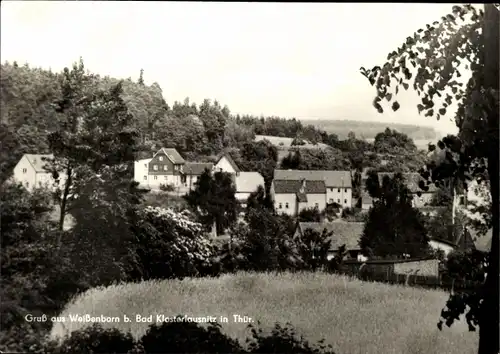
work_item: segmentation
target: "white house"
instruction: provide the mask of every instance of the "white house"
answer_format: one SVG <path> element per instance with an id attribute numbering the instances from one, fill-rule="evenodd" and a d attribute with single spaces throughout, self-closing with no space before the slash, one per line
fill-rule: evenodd
<path id="1" fill-rule="evenodd" d="M 239 168 L 229 154 L 223 154 L 218 160 L 215 165 L 214 168 L 214 172 L 224 172 L 234 174 L 238 174 L 241 172 Z"/>
<path id="2" fill-rule="evenodd" d="M 146 158 L 148 159 L 143 159 L 135 161 L 134 164 L 134 180 L 140 184 L 142 186 L 149 186 L 149 166 L 148 168 L 149 162 L 153 159 L 151 158 Z"/>
<path id="3" fill-rule="evenodd" d="M 31 191 L 35 188 L 51 188 L 55 187 L 55 182 L 51 173 L 45 167 L 47 163 L 45 159 L 51 159 L 54 155 L 46 154 L 24 154 L 13 170 L 13 174 L 12 178 L 14 181 L 22 183 L 25 188 Z M 60 184 L 64 183 L 64 174 L 60 173 Z"/>
<path id="4" fill-rule="evenodd" d="M 323 181 L 325 189 L 325 204 L 330 204 L 337 203 L 343 208 L 352 207 L 352 186 L 351 171 L 330 171 L 320 170 L 316 171 L 306 170 L 274 170 L 274 180 L 278 181 L 300 181 L 304 179 L 307 181 Z"/>
<path id="5" fill-rule="evenodd" d="M 322 212 L 326 207 L 326 194 L 327 196 L 325 181 L 321 180 L 309 180 L 304 179 L 300 180 L 274 180 L 270 191 L 275 210 L 279 213 L 287 214 L 293 216 L 298 215 L 302 210 L 306 209 L 317 208 Z"/>
<path id="6" fill-rule="evenodd" d="M 235 197 L 242 205 L 244 207 L 246 206 L 246 202 L 251 193 L 257 191 L 258 187 L 261 186 L 264 188 L 265 183 L 262 175 L 258 172 L 240 172 L 234 175 L 234 181 L 236 189 Z"/>

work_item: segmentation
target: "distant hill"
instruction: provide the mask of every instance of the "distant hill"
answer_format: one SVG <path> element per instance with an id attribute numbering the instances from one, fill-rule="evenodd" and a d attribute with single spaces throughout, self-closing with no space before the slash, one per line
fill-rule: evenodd
<path id="1" fill-rule="evenodd" d="M 318 120 L 320 119 L 308 120 L 302 119 L 301 122 L 305 125 L 313 125 L 330 133 L 336 133 L 341 140 L 346 139 L 350 131 L 354 132 L 358 138 L 363 138 L 367 140 L 373 140 L 377 133 L 384 131 L 388 127 L 396 130 L 407 135 L 415 141 L 418 140 L 435 141 L 441 137 L 441 135 L 438 131 L 431 127 L 395 123 L 343 120 Z"/>

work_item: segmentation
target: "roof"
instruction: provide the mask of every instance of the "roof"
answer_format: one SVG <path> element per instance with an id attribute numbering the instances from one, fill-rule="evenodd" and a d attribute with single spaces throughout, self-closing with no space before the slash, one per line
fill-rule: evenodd
<path id="1" fill-rule="evenodd" d="M 148 158 L 144 159 L 136 160 L 135 163 L 144 163 L 144 164 L 148 163 L 153 159 L 151 158 Z"/>
<path id="2" fill-rule="evenodd" d="M 186 162 L 184 166 L 183 171 L 184 174 L 195 175 L 201 175 L 205 170 L 206 169 L 212 170 L 213 166 L 213 164 L 212 163 L 198 162 Z"/>
<path id="3" fill-rule="evenodd" d="M 258 186 L 260 185 L 264 187 L 264 179 L 262 175 L 258 172 L 239 172 L 234 178 L 236 187 L 236 191 L 240 193 L 251 193 L 257 190 Z"/>
<path id="4" fill-rule="evenodd" d="M 277 194 L 289 194 L 298 193 L 303 185 L 301 180 L 273 180 L 274 188 L 274 192 Z M 316 181 L 306 180 L 304 192 L 307 194 L 326 194 L 326 186 L 324 180 Z"/>
<path id="5" fill-rule="evenodd" d="M 221 159 L 225 157 L 228 161 L 231 166 L 232 166 L 235 171 L 236 172 L 240 172 L 240 170 L 238 166 L 232 158 L 229 153 L 223 153 L 217 160 L 216 164 L 218 164 L 219 163 Z"/>
<path id="6" fill-rule="evenodd" d="M 308 181 L 324 181 L 326 187 L 331 187 L 352 188 L 351 171 L 335 171 L 319 170 L 315 171 L 309 170 L 274 170 L 274 180 L 299 180 L 304 178 Z"/>
<path id="7" fill-rule="evenodd" d="M 48 172 L 47 170 L 43 168 L 47 163 L 46 161 L 42 160 L 42 158 L 48 159 L 52 159 L 54 156 L 51 154 L 26 154 L 24 155 L 33 167 L 36 173 L 37 172 Z"/>
<path id="8" fill-rule="evenodd" d="M 156 156 L 159 152 L 163 152 L 174 164 L 180 164 L 185 163 L 185 160 L 184 159 L 178 152 L 175 148 L 162 148 L 154 155 Z"/>
<path id="9" fill-rule="evenodd" d="M 364 230 L 364 222 L 351 222 L 339 221 L 337 222 L 324 223 L 316 222 L 300 222 L 298 226 L 303 233 L 306 229 L 311 229 L 321 233 L 326 228 L 328 232 L 333 232 L 333 235 L 329 239 L 332 241 L 330 250 L 336 250 L 341 246 L 345 244 L 347 250 L 360 250 L 359 242 Z"/>
<path id="10" fill-rule="evenodd" d="M 373 198 L 370 196 L 368 192 L 364 191 L 362 191 L 362 197 L 361 195 L 362 200 L 362 204 L 373 204 Z"/>
<path id="11" fill-rule="evenodd" d="M 492 229 L 488 230 L 485 235 L 483 235 L 479 236 L 476 230 L 472 229 L 469 229 L 470 236 L 471 236 L 474 243 L 476 249 L 483 252 L 487 252 L 491 251 L 492 243 Z"/>
<path id="12" fill-rule="evenodd" d="M 424 180 L 422 176 L 418 173 L 403 173 L 403 178 L 405 179 L 406 185 L 410 191 L 410 192 L 415 193 L 419 192 L 422 193 L 426 193 L 419 186 L 419 182 Z M 387 176 L 391 178 L 396 174 L 394 173 L 382 172 L 378 173 L 379 183 L 382 184 L 384 176 Z M 433 184 L 430 184 L 428 193 L 432 193 L 437 191 L 437 187 Z"/>

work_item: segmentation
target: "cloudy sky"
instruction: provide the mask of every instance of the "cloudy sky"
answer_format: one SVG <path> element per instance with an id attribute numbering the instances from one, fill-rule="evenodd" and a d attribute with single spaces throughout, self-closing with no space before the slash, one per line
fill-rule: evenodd
<path id="1" fill-rule="evenodd" d="M 433 126 L 443 132 L 456 131 L 451 114 L 440 122 L 419 116 L 416 109 L 417 93 L 408 92 L 400 97 L 401 109 L 395 113 L 387 109 L 381 116 L 371 106 L 375 91 L 358 71 L 361 66 L 370 67 L 383 64 L 388 53 L 394 50 L 413 32 L 449 12 L 453 4 L 418 4 L 358 3 L 354 4 L 300 3 L 296 4 L 276 3 L 86 2 L 3 1 L 1 7 L 1 59 L 59 70 L 82 57 L 88 69 L 103 75 L 136 79 L 143 68 L 146 83 L 159 82 L 168 103 L 188 97 L 199 104 L 205 98 L 211 98 L 228 105 L 232 112 L 302 118 L 349 119 L 406 123 Z"/>

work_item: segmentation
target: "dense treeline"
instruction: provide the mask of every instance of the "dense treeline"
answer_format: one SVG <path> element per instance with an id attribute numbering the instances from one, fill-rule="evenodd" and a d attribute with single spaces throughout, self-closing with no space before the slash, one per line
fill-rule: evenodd
<path id="1" fill-rule="evenodd" d="M 150 156 L 152 151 L 162 146 L 176 148 L 188 159 L 204 160 L 219 153 L 224 149 L 232 150 L 235 156 L 248 149 L 256 134 L 303 139 L 315 144 L 324 143 L 334 148 L 331 153 L 323 153 L 324 159 L 298 168 L 352 168 L 360 171 L 365 167 L 376 167 L 381 159 L 370 155 L 370 153 L 386 154 L 396 153 L 404 158 L 412 170 L 419 168 L 420 163 L 415 163 L 414 143 L 407 135 L 389 130 L 390 139 L 386 136 L 388 132 L 377 134 L 374 143 L 368 143 L 351 132 L 347 139 L 339 140 L 337 134 L 320 129 L 310 124 L 306 125 L 294 118 L 288 119 L 277 117 L 260 117 L 248 115 L 233 115 L 228 108 L 217 101 L 206 99 L 200 104 L 193 103 L 187 98 L 182 102 L 174 102 L 172 106 L 168 105 L 163 96 L 160 86 L 156 83 L 145 85 L 142 70 L 138 82 L 129 79 L 123 80 L 121 96 L 132 118 L 132 126 L 138 134 L 139 140 L 136 156 Z M 26 64 L 22 66 L 7 62 L 1 66 L 1 105 L 0 136 L 2 140 L 2 148 L 0 152 L 0 178 L 4 181 L 24 153 L 50 153 L 47 136 L 61 127 L 61 115 L 54 104 L 54 100 L 61 95 L 61 86 L 62 74 L 39 68 L 32 68 Z M 108 89 L 119 82 L 118 79 L 91 74 L 89 76 L 97 87 Z M 303 156 L 313 155 L 317 157 L 318 153 L 304 151 Z M 332 158 L 339 161 L 333 164 L 329 162 Z M 405 169 L 400 160 L 396 164 Z"/>

